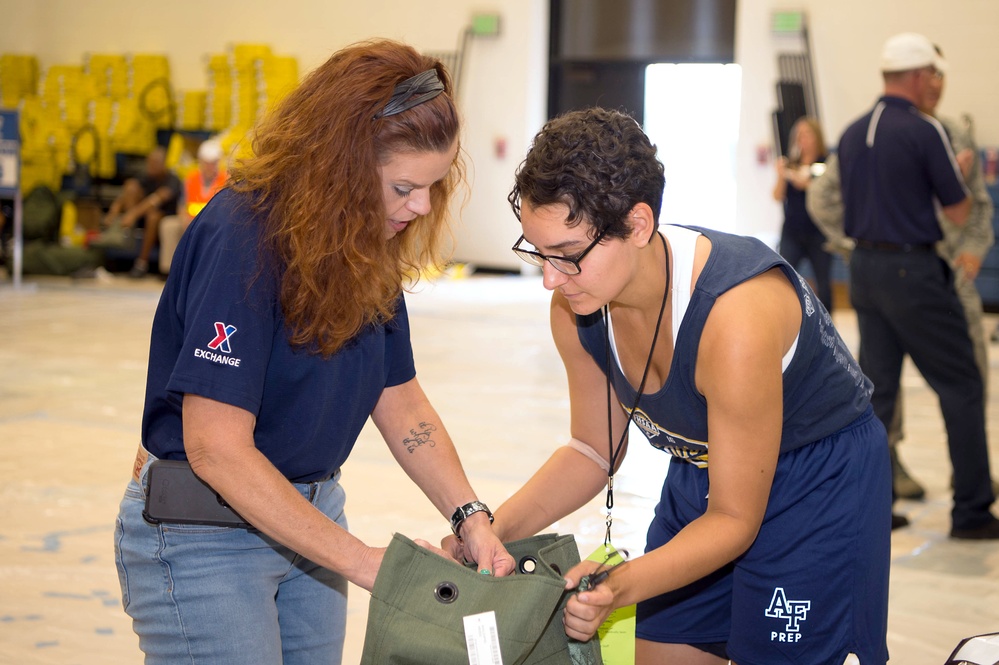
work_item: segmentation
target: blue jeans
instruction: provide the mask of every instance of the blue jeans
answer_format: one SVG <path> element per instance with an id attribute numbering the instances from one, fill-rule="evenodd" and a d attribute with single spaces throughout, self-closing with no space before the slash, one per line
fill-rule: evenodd
<path id="1" fill-rule="evenodd" d="M 347 583 L 344 577 L 307 560 L 256 531 L 236 528 L 188 525 L 150 525 L 143 518 L 146 463 L 138 483 L 131 479 L 121 503 L 115 531 L 115 552 L 124 609 L 132 619 L 147 665 L 183 663 L 221 665 L 328 665 L 341 663 L 347 611 Z M 331 480 L 294 485 L 304 497 L 343 528 L 348 528 L 343 511 L 345 495 L 336 473 Z"/>

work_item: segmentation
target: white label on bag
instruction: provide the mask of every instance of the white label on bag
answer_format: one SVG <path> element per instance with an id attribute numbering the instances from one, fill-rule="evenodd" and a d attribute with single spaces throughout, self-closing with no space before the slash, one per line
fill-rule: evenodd
<path id="1" fill-rule="evenodd" d="M 469 659 L 469 665 L 503 665 L 501 656 L 495 612 L 491 611 L 463 617 L 466 642 Z"/>

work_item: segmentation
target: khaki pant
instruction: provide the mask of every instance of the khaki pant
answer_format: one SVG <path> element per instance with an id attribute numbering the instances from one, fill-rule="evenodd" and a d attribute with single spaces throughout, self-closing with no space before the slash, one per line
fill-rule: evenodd
<path id="1" fill-rule="evenodd" d="M 176 215 L 165 217 L 161 220 L 158 231 L 160 248 L 159 251 L 159 272 L 164 275 L 168 274 L 173 255 L 184 231 L 184 226 L 180 217 Z"/>

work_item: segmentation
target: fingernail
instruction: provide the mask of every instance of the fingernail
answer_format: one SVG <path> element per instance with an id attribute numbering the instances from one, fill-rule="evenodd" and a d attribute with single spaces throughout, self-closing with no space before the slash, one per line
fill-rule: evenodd
<path id="1" fill-rule="evenodd" d="M 490 570 L 486 569 L 481 569 L 479 572 L 479 574 L 484 575 L 491 575 L 491 574 Z"/>

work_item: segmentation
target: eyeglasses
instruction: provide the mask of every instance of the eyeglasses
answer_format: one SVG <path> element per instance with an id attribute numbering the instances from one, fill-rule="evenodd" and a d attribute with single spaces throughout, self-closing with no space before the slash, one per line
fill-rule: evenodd
<path id="1" fill-rule="evenodd" d="M 933 66 L 922 69 L 934 79 L 937 80 L 942 80 L 944 77 L 944 72 L 940 70 Z"/>
<path id="2" fill-rule="evenodd" d="M 578 275 L 581 271 L 580 262 L 603 238 L 609 229 L 609 226 L 599 233 L 590 245 L 579 254 L 573 258 L 558 256 L 547 256 L 535 251 L 519 247 L 525 240 L 523 234 L 512 248 L 513 252 L 529 265 L 544 266 L 545 260 L 561 273 L 569 275 Z"/>

